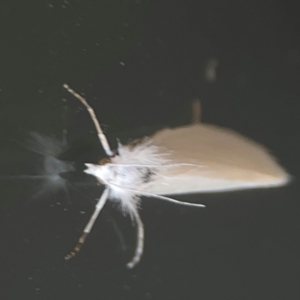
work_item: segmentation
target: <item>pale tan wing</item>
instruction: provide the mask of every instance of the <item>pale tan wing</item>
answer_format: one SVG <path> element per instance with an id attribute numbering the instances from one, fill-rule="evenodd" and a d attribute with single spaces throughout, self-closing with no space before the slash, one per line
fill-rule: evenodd
<path id="1" fill-rule="evenodd" d="M 217 126 L 204 124 L 197 124 L 173 129 L 164 129 L 155 133 L 152 139 L 153 143 L 164 148 L 170 152 L 170 158 L 173 163 L 188 163 L 201 164 L 203 167 L 185 166 L 174 167 L 167 169 L 163 169 L 159 178 L 153 183 L 146 187 L 147 192 L 162 194 L 180 194 L 202 192 L 213 192 L 251 188 L 270 187 L 283 185 L 288 182 L 289 176 L 286 172 L 269 153 L 265 147 L 231 130 L 221 128 Z"/>

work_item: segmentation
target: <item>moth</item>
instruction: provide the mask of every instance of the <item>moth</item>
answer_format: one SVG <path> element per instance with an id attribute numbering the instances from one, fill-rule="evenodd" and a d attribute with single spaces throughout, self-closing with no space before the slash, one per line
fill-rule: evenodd
<path id="1" fill-rule="evenodd" d="M 139 262 L 143 253 L 144 243 L 144 227 L 138 212 L 141 196 L 152 197 L 178 204 L 199 207 L 206 207 L 202 204 L 183 202 L 167 197 L 171 195 L 207 192 L 219 192 L 255 188 L 267 188 L 281 186 L 289 181 L 289 175 L 276 161 L 263 146 L 231 130 L 198 122 L 200 111 L 199 102 L 195 102 L 195 119 L 193 124 L 173 129 L 169 128 L 158 131 L 153 136 L 144 139 L 140 142 L 123 145 L 119 142 L 117 151 L 112 151 L 106 137 L 103 132 L 93 109 L 85 99 L 65 84 L 63 87 L 83 104 L 88 111 L 95 126 L 101 144 L 105 151 L 107 157 L 101 160 L 99 164 L 86 163 L 84 172 L 95 176 L 99 183 L 103 184 L 105 188 L 97 203 L 94 212 L 84 230 L 76 246 L 65 258 L 69 259 L 79 252 L 92 228 L 94 223 L 103 207 L 108 199 L 116 200 L 125 214 L 129 214 L 137 226 L 137 242 L 135 252 L 131 260 L 126 264 L 129 269 L 135 267 Z"/>

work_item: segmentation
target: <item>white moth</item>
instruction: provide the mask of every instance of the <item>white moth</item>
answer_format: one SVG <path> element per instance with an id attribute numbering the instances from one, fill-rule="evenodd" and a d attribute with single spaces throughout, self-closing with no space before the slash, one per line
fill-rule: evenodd
<path id="1" fill-rule="evenodd" d="M 99 139 L 108 157 L 99 164 L 85 164 L 87 168 L 84 172 L 95 176 L 100 183 L 105 185 L 105 189 L 99 200 L 91 217 L 74 249 L 65 259 L 71 258 L 79 252 L 93 226 L 95 221 L 108 198 L 118 201 L 124 213 L 130 215 L 137 225 L 137 245 L 133 258 L 127 264 L 127 268 L 133 268 L 140 260 L 143 253 L 144 237 L 144 229 L 138 211 L 140 196 L 154 197 L 179 204 L 201 207 L 205 205 L 199 204 L 182 202 L 165 196 L 170 195 L 209 192 L 217 192 L 253 188 L 274 187 L 286 184 L 289 180 L 289 176 L 278 164 L 263 146 L 230 130 L 211 125 L 198 123 L 173 129 L 164 129 L 139 143 L 130 144 L 125 146 L 118 144 L 117 155 L 112 151 L 96 117 L 94 112 L 85 99 L 71 89 L 67 84 L 63 86 L 85 105 L 95 125 Z M 199 102 L 195 102 L 194 110 L 196 114 L 195 121 L 199 120 L 200 110 Z"/>

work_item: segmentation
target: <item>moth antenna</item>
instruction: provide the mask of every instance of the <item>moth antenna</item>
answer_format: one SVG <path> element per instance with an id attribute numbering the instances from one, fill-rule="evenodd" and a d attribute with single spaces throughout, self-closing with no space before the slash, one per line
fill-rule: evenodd
<path id="1" fill-rule="evenodd" d="M 64 84 L 63 87 L 71 94 L 76 98 L 85 106 L 88 111 L 95 126 L 100 142 L 105 151 L 107 155 L 111 157 L 114 156 L 113 152 L 112 152 L 106 137 L 103 132 L 93 109 L 87 102 L 84 98 L 72 89 L 66 84 Z"/>
<path id="2" fill-rule="evenodd" d="M 136 208 L 135 208 L 130 211 L 133 213 L 134 218 L 136 222 L 137 228 L 137 239 L 135 252 L 133 258 L 126 265 L 128 269 L 132 269 L 133 268 L 138 264 L 141 259 L 143 253 L 144 245 L 144 228 L 143 223 Z"/>
<path id="3" fill-rule="evenodd" d="M 84 230 L 78 241 L 78 242 L 74 248 L 69 254 L 65 256 L 65 259 L 68 260 L 76 255 L 81 249 L 84 244 L 86 239 L 92 228 L 99 214 L 106 202 L 108 198 L 109 192 L 110 191 L 106 188 L 102 194 L 95 208 L 94 212 Z"/>
<path id="4" fill-rule="evenodd" d="M 193 99 L 192 104 L 192 122 L 193 124 L 197 124 L 201 122 L 201 101 L 198 99 Z"/>
<path id="5" fill-rule="evenodd" d="M 197 207 L 206 207 L 205 205 L 201 204 L 186 202 L 179 201 L 172 198 L 166 197 L 161 195 L 144 192 L 134 189 L 125 187 L 111 182 L 110 180 L 107 184 L 130 191 L 142 196 L 153 197 L 159 199 L 168 201 L 172 203 L 181 205 Z"/>

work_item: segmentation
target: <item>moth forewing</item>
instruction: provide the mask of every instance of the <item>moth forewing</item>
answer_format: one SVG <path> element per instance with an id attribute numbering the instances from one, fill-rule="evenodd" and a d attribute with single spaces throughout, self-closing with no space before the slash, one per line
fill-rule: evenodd
<path id="1" fill-rule="evenodd" d="M 206 192 L 216 192 L 254 188 L 266 188 L 284 185 L 290 180 L 290 176 L 278 163 L 265 147 L 231 130 L 218 127 L 219 126 L 204 124 L 195 124 L 173 129 L 164 129 L 156 133 L 152 138 L 153 143 L 167 148 L 170 152 L 170 159 L 173 163 L 180 162 L 184 162 L 194 164 L 200 163 L 204 166 L 201 168 L 195 168 L 187 166 L 180 166 L 179 168 L 169 169 L 164 171 L 164 180 L 159 181 L 147 191 L 160 194 L 180 194 Z"/>

